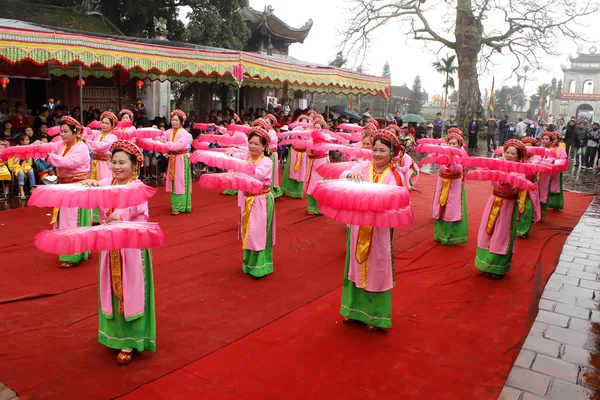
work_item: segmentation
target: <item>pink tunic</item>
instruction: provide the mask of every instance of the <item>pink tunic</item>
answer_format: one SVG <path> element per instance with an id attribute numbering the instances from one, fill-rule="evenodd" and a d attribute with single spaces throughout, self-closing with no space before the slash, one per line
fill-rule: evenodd
<path id="1" fill-rule="evenodd" d="M 552 179 L 550 187 L 550 193 L 560 193 L 560 180 L 561 172 L 557 172 L 556 174 L 552 175 Z M 567 155 L 565 150 L 560 146 L 555 148 L 557 154 L 554 160 L 554 164 L 558 164 L 563 162 L 567 159 Z"/>
<path id="2" fill-rule="evenodd" d="M 238 191 L 238 203 L 241 209 L 240 237 L 244 242 L 244 249 L 255 251 L 261 251 L 265 249 L 267 241 L 267 198 L 273 196 L 270 191 L 271 179 L 273 164 L 271 158 L 263 156 L 258 162 L 256 166 L 254 177 L 263 182 L 263 194 L 252 196 L 254 199 L 249 217 L 249 227 L 247 241 L 244 240 L 245 236 L 244 225 L 244 216 L 246 209 L 246 199 L 250 196 L 246 196 L 243 192 Z M 272 230 L 272 244 L 275 245 L 275 216 L 273 213 Z"/>
<path id="3" fill-rule="evenodd" d="M 434 195 L 432 215 L 434 219 L 441 219 L 448 222 L 454 222 L 462 220 L 462 173 L 463 167 L 459 164 L 451 164 L 449 165 L 440 165 L 439 170 L 441 174 L 461 174 L 456 178 L 451 180 L 450 186 L 443 216 L 441 214 L 441 209 L 440 198 L 444 181 L 443 176 L 438 176 Z"/>
<path id="4" fill-rule="evenodd" d="M 112 177 L 112 174 L 109 161 L 107 160 L 110 156 L 109 150 L 113 143 L 117 141 L 118 139 L 116 135 L 112 134 L 112 132 L 102 137 L 102 133 L 98 132 L 93 135 L 92 138 L 87 139 L 86 146 L 93 152 L 92 159 L 92 174 L 91 179 L 101 180 Z M 97 175 L 93 177 L 94 163 L 96 163 Z"/>
<path id="5" fill-rule="evenodd" d="M 518 194 L 518 189 L 510 185 L 506 185 L 493 180 L 492 185 L 495 190 L 509 196 L 515 196 L 515 200 L 506 199 L 502 199 L 496 222 L 491 235 L 487 233 L 487 227 L 489 218 L 495 198 L 494 193 L 490 196 L 484 210 L 478 234 L 478 248 L 487 249 L 491 253 L 503 255 L 507 254 L 511 235 L 511 227 L 514 208 L 517 204 L 516 197 Z M 514 173 L 510 173 L 521 178 L 525 178 L 525 174 Z"/>
<path id="6" fill-rule="evenodd" d="M 317 168 L 322 165 L 329 163 L 329 156 L 328 152 L 315 152 L 307 149 L 307 155 L 309 164 L 307 168 L 308 172 L 306 183 L 304 187 L 305 191 L 308 195 L 312 195 L 312 193 L 318 182 L 322 181 L 325 179 L 317 172 Z"/>
<path id="7" fill-rule="evenodd" d="M 306 151 L 298 151 L 292 146 L 290 150 L 289 157 L 290 164 L 289 171 L 289 178 L 299 182 L 304 182 L 306 178 L 307 174 L 307 156 Z M 299 166 L 297 170 L 295 170 L 295 166 L 297 162 L 298 157 L 300 157 L 300 161 Z"/>
<path id="8" fill-rule="evenodd" d="M 419 175 L 419 170 L 418 166 L 414 161 L 410 155 L 404 154 L 403 158 L 399 163 L 399 170 L 404 176 L 404 184 L 412 190 L 416 185 Z M 416 171 L 416 175 L 413 177 L 412 175 L 413 171 Z"/>
<path id="9" fill-rule="evenodd" d="M 120 249 L 121 261 L 121 273 L 123 296 L 123 306 L 124 316 L 126 320 L 133 320 L 144 316 L 145 294 L 145 285 L 141 249 Z M 102 313 L 111 318 L 114 314 L 112 303 L 110 256 L 110 251 L 102 251 L 100 254 L 100 269 L 99 273 L 100 299 Z M 148 204 L 147 202 L 140 205 L 123 209 L 116 209 L 111 213 L 118 215 L 120 221 L 148 222 Z M 112 178 L 101 180 L 100 184 L 104 186 L 112 185 Z M 100 215 L 106 217 L 107 209 L 100 209 Z"/>
<path id="10" fill-rule="evenodd" d="M 51 151 L 48 158 L 49 163 L 56 167 L 59 180 L 74 176 L 80 175 L 83 179 L 78 180 L 83 180 L 89 178 L 90 164 L 90 157 L 88 148 L 84 143 L 80 141 L 73 145 L 71 149 L 63 156 L 66 149 L 64 144 L 61 140 L 60 142 L 54 142 L 49 145 Z M 60 216 L 58 220 L 58 226 L 56 223 L 54 228 L 66 229 L 78 227 L 78 208 L 68 208 L 62 207 L 60 210 Z"/>
<path id="11" fill-rule="evenodd" d="M 527 191 L 527 195 L 532 203 L 533 209 L 533 221 L 537 223 L 542 219 L 541 214 L 541 209 L 539 187 L 539 180 L 538 183 L 538 190 L 531 191 Z M 533 164 L 540 164 L 542 160 L 540 156 L 533 156 L 529 162 Z M 527 178 L 533 182 L 537 176 L 528 176 Z"/>
<path id="12" fill-rule="evenodd" d="M 392 252 L 391 228 L 373 227 L 371 239 L 370 249 L 367 262 L 368 267 L 366 288 L 362 286 L 361 275 L 361 263 L 358 262 L 355 255 L 360 227 L 353 225 L 350 228 L 350 262 L 349 266 L 348 279 L 355 283 L 356 287 L 364 289 L 370 292 L 381 292 L 389 290 L 393 288 L 394 284 Z M 350 172 L 354 172 L 361 173 L 365 181 L 369 181 L 369 172 L 371 163 L 362 163 L 353 167 L 353 170 L 345 171 L 339 176 L 342 179 L 346 178 Z M 382 184 L 397 185 L 401 180 L 400 174 L 395 175 L 391 170 L 384 178 Z"/>
<path id="13" fill-rule="evenodd" d="M 270 149 L 274 157 L 275 164 L 274 167 L 274 179 L 273 186 L 276 188 L 280 186 L 279 167 L 279 162 L 277 149 L 278 145 L 278 140 L 277 133 L 272 129 L 268 131 L 270 139 Z"/>
<path id="14" fill-rule="evenodd" d="M 162 139 L 167 141 L 167 145 L 169 148 L 169 159 L 166 176 L 167 180 L 166 189 L 167 192 L 171 192 L 172 187 L 170 179 L 170 173 L 173 163 L 175 164 L 174 185 L 175 189 L 174 194 L 186 194 L 186 180 L 185 176 L 187 167 L 188 169 L 190 164 L 185 162 L 184 155 L 188 153 L 192 137 L 185 129 L 181 128 L 177 133 L 173 139 L 172 134 L 172 129 L 165 131 L 162 137 Z M 190 184 L 189 190 L 191 194 L 192 189 Z"/>

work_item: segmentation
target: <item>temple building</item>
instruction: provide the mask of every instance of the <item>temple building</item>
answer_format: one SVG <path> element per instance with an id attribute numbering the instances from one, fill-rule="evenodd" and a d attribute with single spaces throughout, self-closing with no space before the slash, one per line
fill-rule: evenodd
<path id="1" fill-rule="evenodd" d="M 570 57 L 570 66 L 561 66 L 564 73 L 563 86 L 563 90 L 560 96 L 560 101 L 555 102 L 554 108 L 553 112 L 560 117 L 567 119 L 571 116 L 576 116 L 578 121 L 583 121 L 587 123 L 600 118 L 600 54 L 596 53 L 597 49 L 593 46 L 587 54 L 582 52 L 575 57 Z"/>

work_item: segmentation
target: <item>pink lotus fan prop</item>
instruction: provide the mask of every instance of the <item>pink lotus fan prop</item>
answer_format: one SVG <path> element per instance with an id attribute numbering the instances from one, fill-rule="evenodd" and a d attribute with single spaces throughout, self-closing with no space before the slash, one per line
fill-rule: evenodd
<path id="1" fill-rule="evenodd" d="M 462 157 L 467 157 L 468 155 L 466 151 L 462 148 L 456 148 L 444 145 L 426 144 L 418 144 L 414 151 L 425 153 L 429 153 L 438 155 L 447 154 L 455 154 Z"/>
<path id="2" fill-rule="evenodd" d="M 406 207 L 410 205 L 410 196 L 407 188 L 393 185 L 388 185 L 366 182 L 357 182 L 345 179 L 339 179 L 341 180 L 319 181 L 313 191 L 313 196 L 320 204 L 339 210 L 364 211 L 384 211 L 392 209 L 398 209 Z"/>
<path id="3" fill-rule="evenodd" d="M 141 222 L 114 222 L 96 226 L 44 231 L 35 236 L 34 241 L 36 247 L 45 252 L 55 254 L 74 254 L 89 251 L 95 252 L 127 248 L 144 249 L 160 247 L 164 240 L 164 234 L 157 223 Z"/>
<path id="4" fill-rule="evenodd" d="M 537 185 L 526 179 L 513 175 L 507 173 L 502 171 L 492 170 L 474 170 L 467 173 L 465 180 L 490 181 L 498 181 L 503 183 L 507 183 L 522 190 L 526 190 L 533 191 L 537 190 Z"/>
<path id="5" fill-rule="evenodd" d="M 140 182 L 136 182 L 126 185 L 105 186 L 93 187 L 77 184 L 45 185 L 39 186 L 32 194 L 27 204 L 30 206 L 45 207 L 67 207 L 72 208 L 77 207 L 86 209 L 101 208 L 125 208 L 139 205 L 145 202 L 157 192 L 157 189 L 148 186 Z"/>
<path id="6" fill-rule="evenodd" d="M 346 124 L 338 124 L 337 128 L 341 129 L 346 130 L 357 132 L 362 132 L 364 129 L 364 127 L 354 124 L 344 123 Z"/>
<path id="7" fill-rule="evenodd" d="M 93 121 L 89 123 L 88 126 L 91 129 L 100 129 L 101 127 L 100 121 Z"/>
<path id="8" fill-rule="evenodd" d="M 251 129 L 251 127 L 250 126 L 242 125 L 230 124 L 229 126 L 228 124 L 227 130 L 230 132 L 241 132 L 245 134 L 247 134 Z"/>
<path id="9" fill-rule="evenodd" d="M 164 132 L 159 129 L 155 128 L 141 128 L 134 131 L 133 132 L 133 136 L 137 138 L 150 138 L 152 139 L 161 137 L 164 133 Z"/>
<path id="10" fill-rule="evenodd" d="M 134 137 L 133 132 L 133 131 L 128 130 L 114 129 L 113 132 L 119 139 L 124 140 L 130 140 Z"/>
<path id="11" fill-rule="evenodd" d="M 211 167 L 213 167 L 245 173 L 249 175 L 254 175 L 255 169 L 255 165 L 247 161 L 236 158 L 219 153 L 207 151 L 201 151 L 201 150 L 193 153 L 190 157 L 190 162 L 195 163 L 203 163 Z"/>
<path id="12" fill-rule="evenodd" d="M 210 142 L 215 142 L 219 139 L 223 137 L 222 135 L 208 134 L 202 134 L 198 137 L 197 141 L 203 142 L 207 142 L 212 143 Z"/>
<path id="13" fill-rule="evenodd" d="M 314 146 L 314 151 L 338 151 L 347 156 L 356 158 L 361 159 L 372 160 L 372 151 L 367 149 L 346 146 L 337 144 L 329 143 L 320 143 Z"/>
<path id="14" fill-rule="evenodd" d="M 141 148 L 146 150 L 151 151 L 162 153 L 168 153 L 170 147 L 165 143 L 151 139 L 145 138 L 138 138 L 135 143 Z"/>
<path id="15" fill-rule="evenodd" d="M 52 126 L 54 127 L 50 127 L 47 132 L 48 136 L 55 136 L 59 134 L 60 132 L 60 126 Z"/>
<path id="16" fill-rule="evenodd" d="M 299 127 L 301 127 L 309 129 L 313 129 L 314 125 L 312 123 L 298 122 L 293 122 L 295 123 L 290 123 L 288 126 L 292 129 Z"/>
<path id="17" fill-rule="evenodd" d="M 405 208 L 380 212 L 370 211 L 362 211 L 340 210 L 327 206 L 319 204 L 319 210 L 326 216 L 338 222 L 349 225 L 365 226 L 384 227 L 390 228 L 407 226 L 412 224 L 414 220 L 413 209 L 409 206 Z"/>
<path id="18" fill-rule="evenodd" d="M 277 134 L 278 139 L 291 138 L 302 138 L 307 139 L 311 138 L 311 135 L 312 131 L 291 131 L 287 132 L 281 132 Z"/>
<path id="19" fill-rule="evenodd" d="M 199 180 L 199 186 L 206 188 L 212 188 L 222 190 L 238 190 L 253 194 L 261 194 L 263 187 L 263 183 L 259 180 L 246 174 L 233 172 L 224 173 L 202 174 Z"/>
<path id="20" fill-rule="evenodd" d="M 285 140 L 278 143 L 278 145 L 282 146 L 289 145 L 302 149 L 311 149 L 313 148 L 313 144 L 312 140 L 294 139 L 288 139 L 290 140 Z"/>
<path id="21" fill-rule="evenodd" d="M 36 145 L 16 146 L 8 147 L 1 152 L 0 155 L 3 160 L 7 160 L 12 157 L 16 157 L 20 159 L 35 158 L 43 158 L 47 156 L 51 152 L 54 145 L 48 143 L 44 144 Z M 62 141 L 59 135 L 58 139 Z"/>
<path id="22" fill-rule="evenodd" d="M 131 127 L 133 125 L 132 121 L 119 121 L 117 124 L 117 128 L 124 129 Z"/>
<path id="23" fill-rule="evenodd" d="M 323 178 L 330 179 L 339 179 L 341 174 L 346 171 L 351 170 L 358 165 L 364 164 L 366 162 L 353 161 L 349 162 L 341 162 L 324 164 L 317 167 L 317 171 Z"/>
<path id="24" fill-rule="evenodd" d="M 419 163 L 419 168 L 426 164 L 448 165 L 451 164 L 460 164 L 462 159 L 459 157 L 447 155 L 441 155 L 437 156 L 433 156 L 422 159 Z"/>
<path id="25" fill-rule="evenodd" d="M 483 168 L 493 169 L 506 172 L 513 172 L 522 173 L 528 175 L 533 175 L 539 172 L 546 174 L 553 174 L 553 168 L 545 165 L 515 162 L 499 159 L 480 157 L 468 157 L 462 159 L 461 163 L 465 166 Z"/>
<path id="26" fill-rule="evenodd" d="M 445 140 L 443 139 L 423 138 L 417 140 L 417 144 L 428 144 L 441 145 L 445 144 Z"/>
<path id="27" fill-rule="evenodd" d="M 231 136 L 222 136 L 218 138 L 217 139 L 217 144 L 220 146 L 225 147 L 235 145 L 246 145 L 248 144 L 248 140 L 245 134 L 244 134 L 240 132 L 236 132 Z"/>
<path id="28" fill-rule="evenodd" d="M 202 123 L 195 123 L 193 127 L 194 130 L 199 130 L 208 131 L 210 126 L 212 126 L 212 124 Z"/>

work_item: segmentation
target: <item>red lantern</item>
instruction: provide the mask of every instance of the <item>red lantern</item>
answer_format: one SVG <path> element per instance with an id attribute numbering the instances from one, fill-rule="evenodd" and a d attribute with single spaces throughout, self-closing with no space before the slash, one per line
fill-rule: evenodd
<path id="1" fill-rule="evenodd" d="M 0 86 L 1 84 L 4 90 L 6 87 L 10 82 L 10 80 L 6 77 L 0 77 Z"/>
<path id="2" fill-rule="evenodd" d="M 83 88 L 85 86 L 86 82 L 82 79 L 78 79 L 76 82 L 77 86 Z"/>
<path id="3" fill-rule="evenodd" d="M 144 86 L 144 82 L 142 80 L 138 80 L 136 83 L 137 88 L 140 89 Z"/>

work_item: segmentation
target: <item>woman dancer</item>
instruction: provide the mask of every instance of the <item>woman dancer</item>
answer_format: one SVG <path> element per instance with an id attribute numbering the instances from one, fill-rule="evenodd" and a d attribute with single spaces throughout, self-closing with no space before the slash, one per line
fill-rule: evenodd
<path id="1" fill-rule="evenodd" d="M 562 172 L 558 172 L 551 176 L 542 173 L 539 178 L 539 185 L 541 209 L 542 218 L 546 216 L 546 211 L 548 207 L 558 210 L 563 208 L 564 203 L 562 177 Z M 556 153 L 556 157 L 552 156 L 546 156 L 542 161 L 543 164 L 553 165 L 562 162 L 566 159 L 566 153 L 556 142 L 556 138 L 553 132 L 545 131 L 540 134 L 540 138 L 541 146 L 548 149 L 553 149 Z"/>
<path id="2" fill-rule="evenodd" d="M 281 189 L 286 196 L 294 198 L 303 198 L 305 181 L 307 172 L 307 157 L 306 153 L 307 149 L 299 146 L 291 146 L 290 152 L 287 158 L 281 183 Z M 308 116 L 303 115 L 298 118 L 299 123 L 300 122 L 308 121 Z"/>
<path id="3" fill-rule="evenodd" d="M 477 268 L 492 275 L 493 280 L 501 279 L 510 270 L 516 234 L 518 210 L 518 195 L 519 189 L 507 183 L 492 181 L 493 191 L 484 210 L 478 234 L 478 245 L 475 262 Z M 522 142 L 512 138 L 503 145 L 505 160 L 515 162 L 523 162 L 526 154 L 526 148 Z M 525 179 L 525 174 L 511 173 L 520 177 Z"/>
<path id="4" fill-rule="evenodd" d="M 60 126 L 60 136 L 63 140 L 49 144 L 51 150 L 46 160 L 56 168 L 59 184 L 82 182 L 90 178 L 90 160 L 89 149 L 81 140 L 83 128 L 77 120 L 67 116 L 62 116 Z M 90 226 L 90 210 L 75 208 L 67 208 L 54 209 L 51 222 L 56 229 L 68 229 L 77 227 Z M 88 260 L 89 252 L 70 255 L 60 255 L 58 260 L 62 261 L 61 268 L 69 268 L 75 266 L 83 260 Z"/>
<path id="5" fill-rule="evenodd" d="M 133 350 L 156 352 L 156 330 L 152 260 L 150 250 L 128 249 L 101 251 L 99 259 L 99 312 L 98 341 L 107 347 L 118 350 L 117 364 L 127 364 L 132 360 Z M 124 185 L 137 181 L 144 157 L 142 151 L 133 143 L 119 140 L 110 147 L 111 157 L 110 162 L 113 176 L 99 181 L 91 180 L 84 183 L 92 186 Z M 137 206 L 120 209 L 100 209 L 105 223 L 123 221 L 148 222 L 148 202 Z"/>
<path id="6" fill-rule="evenodd" d="M 399 155 L 399 170 L 404 177 L 404 182 L 406 186 L 410 190 L 414 190 L 419 177 L 420 172 L 418 166 L 414 161 L 410 155 L 406 153 L 404 145 Z"/>
<path id="7" fill-rule="evenodd" d="M 346 323 L 352 320 L 360 321 L 366 324 L 369 332 L 375 331 L 379 328 L 391 328 L 391 290 L 395 285 L 395 279 L 393 249 L 393 229 L 388 228 L 352 225 L 347 230 L 347 246 L 341 308 L 340 312 Z M 393 185 L 403 186 L 402 178 L 391 159 L 402 151 L 402 147 L 397 136 L 393 132 L 385 130 L 379 130 L 372 133 L 371 137 L 373 158 L 372 162 L 358 164 L 351 170 L 343 172 L 340 177 L 361 182 L 362 181 Z"/>
<path id="8" fill-rule="evenodd" d="M 317 183 L 323 181 L 323 177 L 315 170 L 320 166 L 329 163 L 329 152 L 325 151 L 307 150 L 307 156 L 308 160 L 306 184 L 305 185 L 307 208 L 308 215 L 322 215 L 318 208 L 318 202 L 312 197 L 312 193 Z M 314 120 L 314 130 L 319 130 L 326 129 L 327 125 L 323 117 L 319 115 L 317 115 Z"/>
<path id="9" fill-rule="evenodd" d="M 531 190 L 522 190 L 519 195 L 519 213 L 517 225 L 517 236 L 521 238 L 527 238 L 531 229 L 533 223 L 538 223 L 541 219 L 541 210 L 539 190 L 529 191 Z M 524 137 L 522 141 L 526 147 L 533 147 L 539 145 L 538 141 L 532 137 Z M 525 158 L 525 162 L 540 164 L 541 160 L 541 156 L 535 156 L 531 154 L 526 154 Z M 534 183 L 538 183 L 538 174 L 526 175 L 527 179 Z"/>
<path id="10" fill-rule="evenodd" d="M 435 189 L 433 205 L 434 231 L 434 240 L 444 245 L 456 245 L 466 243 L 468 238 L 468 224 L 467 213 L 466 192 L 462 181 L 463 173 L 463 167 L 459 162 L 450 164 L 439 166 L 439 175 Z M 462 148 L 464 144 L 464 138 L 458 133 L 454 132 L 450 132 L 446 138 L 446 143 L 450 146 L 456 148 Z"/>
<path id="11" fill-rule="evenodd" d="M 169 160 L 167 170 L 167 177 L 166 188 L 167 192 L 171 193 L 170 197 L 172 210 L 170 215 L 177 215 L 181 213 L 191 213 L 192 209 L 191 196 L 191 173 L 188 155 L 192 137 L 183 127 L 186 120 L 186 115 L 182 110 L 176 109 L 171 112 L 171 128 L 164 133 L 162 139 L 157 139 L 169 146 Z"/>
<path id="12" fill-rule="evenodd" d="M 563 182 L 563 172 L 556 172 L 552 177 L 550 181 L 547 208 L 550 208 L 556 211 L 563 209 L 564 205 Z M 556 153 L 556 155 L 553 159 L 554 165 L 568 162 L 567 161 L 567 154 L 564 148 L 559 143 L 560 134 L 556 132 L 553 132 L 551 147 Z"/>
<path id="13" fill-rule="evenodd" d="M 133 122 L 134 116 L 132 111 L 128 109 L 122 109 L 119 113 L 120 121 L 128 122 L 129 121 Z"/>
<path id="14" fill-rule="evenodd" d="M 270 136 L 267 131 L 259 127 L 253 127 L 248 136 L 248 149 L 247 160 L 256 165 L 254 177 L 263 182 L 263 192 L 257 196 L 247 193 L 238 192 L 239 199 L 238 203 L 241 207 L 241 238 L 243 242 L 243 272 L 255 278 L 261 278 L 273 272 L 273 247 L 275 239 L 274 199 L 270 189 L 273 163 L 269 156 Z M 233 156 L 233 151 L 226 154 Z"/>
<path id="15" fill-rule="evenodd" d="M 277 121 L 276 117 L 272 114 L 267 114 L 265 118 L 268 124 L 267 129 L 268 133 L 270 137 L 270 157 L 273 162 L 273 166 L 271 189 L 274 198 L 276 199 L 282 196 L 284 191 L 280 188 L 279 179 L 279 171 L 278 166 L 279 164 L 277 148 L 278 139 L 277 134 L 275 130 L 275 125 Z"/>

